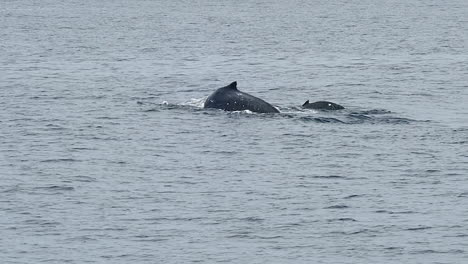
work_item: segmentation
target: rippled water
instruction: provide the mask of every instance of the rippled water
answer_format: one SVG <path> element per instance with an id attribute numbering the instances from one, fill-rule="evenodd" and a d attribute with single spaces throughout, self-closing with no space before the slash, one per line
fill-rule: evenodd
<path id="1" fill-rule="evenodd" d="M 468 147 L 468 2 L 463 0 L 321 1 L 121 1 L 60 1 L 4 0 L 0 6 L 0 253 L 1 263 L 410 263 L 464 263 L 468 261 Z M 237 80 L 239 89 L 264 99 L 280 108 L 281 114 L 258 114 L 201 109 L 204 100 L 213 90 Z M 324 112 L 300 109 L 305 100 L 330 100 L 346 107 L 344 111 Z"/>

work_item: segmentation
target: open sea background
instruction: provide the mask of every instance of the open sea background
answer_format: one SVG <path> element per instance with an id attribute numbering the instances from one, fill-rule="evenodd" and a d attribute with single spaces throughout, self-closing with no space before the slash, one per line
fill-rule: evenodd
<path id="1" fill-rule="evenodd" d="M 412 0 L 353 1 L 179 0 L 101 0 L 1 0 L 0 13 L 0 261 L 8 263 L 468 263 L 468 0 Z M 240 89 L 278 106 L 282 114 L 260 114 L 201 109 L 209 93 L 236 80 Z M 346 107 L 344 111 L 322 112 L 299 108 L 307 100 L 330 100 Z"/>

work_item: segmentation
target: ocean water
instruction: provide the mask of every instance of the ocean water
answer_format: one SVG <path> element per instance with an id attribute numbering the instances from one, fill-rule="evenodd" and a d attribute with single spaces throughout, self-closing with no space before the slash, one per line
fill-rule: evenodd
<path id="1" fill-rule="evenodd" d="M 468 263 L 468 0 L 303 1 L 161 0 L 111 1 L 1 0 L 0 13 L 0 263 Z M 281 114 L 261 114 L 202 109 L 203 102 L 211 92 L 236 80 L 239 89 L 266 100 L 281 109 Z M 343 105 L 347 109 L 334 112 L 304 110 L 299 107 L 306 101 L 328 100 Z"/>

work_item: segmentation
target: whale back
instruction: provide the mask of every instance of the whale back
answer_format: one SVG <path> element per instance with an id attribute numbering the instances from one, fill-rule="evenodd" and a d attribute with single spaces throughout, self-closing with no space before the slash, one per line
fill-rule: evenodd
<path id="1" fill-rule="evenodd" d="M 265 101 L 259 98 L 238 90 L 237 87 L 237 82 L 233 82 L 227 86 L 218 89 L 207 98 L 204 104 L 204 108 L 212 108 L 221 109 L 227 111 L 238 111 L 249 110 L 253 112 L 264 113 L 278 113 L 279 111 L 274 107 Z"/>
<path id="2" fill-rule="evenodd" d="M 321 110 L 339 110 L 344 109 L 344 107 L 335 103 L 327 101 L 319 101 L 312 103 L 308 102 L 310 101 L 308 99 L 302 106 L 303 108 Z"/>

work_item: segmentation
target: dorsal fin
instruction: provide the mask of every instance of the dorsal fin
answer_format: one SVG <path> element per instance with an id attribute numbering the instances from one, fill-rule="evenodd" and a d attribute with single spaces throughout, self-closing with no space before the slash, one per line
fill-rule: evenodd
<path id="1" fill-rule="evenodd" d="M 226 86 L 226 88 L 234 90 L 237 90 L 237 82 L 235 81 L 230 84 L 231 85 Z"/>
<path id="2" fill-rule="evenodd" d="M 309 104 L 309 100 L 308 100 L 301 106 L 304 106 L 308 104 Z"/>

